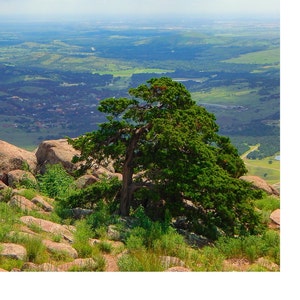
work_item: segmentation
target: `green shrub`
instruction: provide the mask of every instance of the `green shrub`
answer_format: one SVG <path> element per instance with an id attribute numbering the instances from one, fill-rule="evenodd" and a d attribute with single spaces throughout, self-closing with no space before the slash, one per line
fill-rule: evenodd
<path id="1" fill-rule="evenodd" d="M 9 202 L 13 194 L 13 189 L 11 188 L 6 188 L 2 190 L 0 190 L 0 202 L 5 202 L 5 203 Z"/>
<path id="2" fill-rule="evenodd" d="M 20 188 L 33 189 L 33 190 L 37 189 L 38 186 L 36 181 L 31 179 L 32 178 L 29 178 L 27 174 L 24 174 L 22 177 L 21 181 L 17 184 L 17 187 Z"/>
<path id="3" fill-rule="evenodd" d="M 187 244 L 186 244 L 183 236 L 177 233 L 174 229 L 170 229 L 168 233 L 164 234 L 158 239 L 154 241 L 153 246 L 155 252 L 160 253 L 163 255 L 174 256 L 178 257 L 182 259 L 185 259 L 187 255 Z"/>
<path id="4" fill-rule="evenodd" d="M 49 258 L 45 245 L 43 244 L 41 239 L 28 237 L 29 238 L 24 238 L 22 239 L 22 243 L 26 249 L 27 251 L 27 257 L 28 261 L 35 263 L 40 264 L 47 262 Z"/>
<path id="5" fill-rule="evenodd" d="M 106 203 L 108 208 L 110 212 L 116 210 L 115 204 L 114 200 L 121 186 L 120 181 L 116 178 L 106 179 L 108 178 L 103 178 L 102 180 L 82 189 L 74 190 L 64 200 L 62 205 L 66 208 L 74 208 L 78 207 L 92 209 L 96 209 L 100 210 L 103 209 L 102 203 Z"/>
<path id="6" fill-rule="evenodd" d="M 85 219 L 76 222 L 76 230 L 74 233 L 74 238 L 73 247 L 77 250 L 79 257 L 90 257 L 93 251 L 93 247 L 89 244 L 89 238 L 93 237 L 93 232 L 87 223 Z"/>
<path id="7" fill-rule="evenodd" d="M 268 256 L 271 259 L 277 264 L 281 263 L 280 262 L 280 237 L 278 233 L 274 231 L 270 230 L 259 236 L 250 236 L 235 238 L 222 237 L 216 242 L 216 246 L 220 251 L 226 258 L 247 258 L 251 262 L 253 262 L 260 257 Z"/>
<path id="8" fill-rule="evenodd" d="M 141 250 L 146 249 L 144 243 L 144 238 L 143 234 L 142 236 L 131 234 L 126 240 L 126 245 L 127 249 L 131 250 L 132 251 Z"/>
<path id="9" fill-rule="evenodd" d="M 163 271 L 164 269 L 162 265 L 161 261 L 159 257 L 153 253 L 143 250 L 138 250 L 140 251 L 135 251 L 132 253 L 124 255 L 120 258 L 118 262 L 118 266 L 120 271 L 131 272 L 154 272 Z"/>
<path id="10" fill-rule="evenodd" d="M 101 241 L 98 245 L 98 246 L 100 250 L 101 251 L 107 253 L 111 253 L 112 251 L 112 244 L 106 241 Z"/>
<path id="11" fill-rule="evenodd" d="M 280 208 L 280 199 L 273 196 L 265 196 L 263 199 L 255 200 L 255 206 L 259 209 L 265 211 L 271 212 L 279 208 Z"/>
<path id="12" fill-rule="evenodd" d="M 35 189 L 29 188 L 30 189 L 25 189 L 18 192 L 19 194 L 20 195 L 24 197 L 29 200 L 31 200 L 37 195 L 37 191 Z"/>
<path id="13" fill-rule="evenodd" d="M 224 256 L 219 249 L 214 247 L 206 246 L 201 250 L 200 267 L 199 271 L 214 272 L 222 271 L 223 267 L 223 262 L 225 258 Z"/>
<path id="14" fill-rule="evenodd" d="M 19 215 L 18 210 L 7 205 L 6 203 L 0 202 L 0 242 L 3 242 L 7 240 L 9 232 L 12 230 L 15 224 L 19 223 Z"/>
<path id="15" fill-rule="evenodd" d="M 55 164 L 53 165 L 47 165 L 45 173 L 42 175 L 38 176 L 38 185 L 40 190 L 46 195 L 52 198 L 63 198 L 67 196 L 72 188 L 74 181 L 73 177 L 69 175 L 63 167 L 59 164 Z"/>
<path id="16" fill-rule="evenodd" d="M 21 269 L 24 263 L 25 262 L 21 260 L 11 259 L 13 258 L 4 257 L 0 256 L 0 268 L 5 269 L 3 270 L 11 271 L 11 270 L 16 268 L 17 269 Z"/>

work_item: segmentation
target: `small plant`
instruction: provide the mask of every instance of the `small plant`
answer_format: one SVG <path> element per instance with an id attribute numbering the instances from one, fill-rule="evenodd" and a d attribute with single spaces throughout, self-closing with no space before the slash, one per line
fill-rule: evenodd
<path id="1" fill-rule="evenodd" d="M 223 267 L 223 262 L 225 258 L 222 254 L 218 248 L 206 246 L 201 250 L 201 254 L 200 265 L 201 265 L 200 270 L 202 271 L 211 272 L 215 272 L 222 271 Z"/>
<path id="2" fill-rule="evenodd" d="M 13 195 L 13 189 L 9 187 L 7 188 L 6 188 L 2 190 L 0 190 L 0 202 L 6 202 L 6 203 L 10 201 L 10 200 Z"/>
<path id="3" fill-rule="evenodd" d="M 31 188 L 29 189 L 25 189 L 18 192 L 19 194 L 20 195 L 24 197 L 29 200 L 32 200 L 37 194 L 36 190 L 35 190 Z"/>
<path id="4" fill-rule="evenodd" d="M 0 268 L 4 269 L 5 270 L 10 271 L 14 269 L 21 269 L 24 263 L 25 262 L 21 260 L 11 259 L 13 258 L 1 257 L 0 255 Z"/>
<path id="5" fill-rule="evenodd" d="M 93 247 L 89 244 L 89 240 L 92 236 L 93 238 L 93 233 L 91 229 L 87 223 L 86 220 L 81 220 L 76 223 L 76 230 L 74 234 L 74 240 L 73 247 L 77 250 L 79 257 L 90 257 L 93 251 Z"/>
<path id="6" fill-rule="evenodd" d="M 60 243 L 62 239 L 62 235 L 60 234 L 54 234 L 52 237 L 52 241 L 55 242 L 59 243 L 59 241 Z"/>
<path id="7" fill-rule="evenodd" d="M 18 210 L 7 205 L 6 203 L 0 202 L 0 242 L 6 241 L 10 232 L 16 223 L 17 224 L 19 221 L 19 215 Z"/>
<path id="8" fill-rule="evenodd" d="M 50 253 L 50 255 L 51 259 L 56 261 L 63 262 L 69 262 L 73 261 L 73 257 L 69 256 L 71 255 L 66 252 L 67 251 L 62 251 L 52 250 Z"/>
<path id="9" fill-rule="evenodd" d="M 32 230 L 33 232 L 40 233 L 43 231 L 41 227 L 40 226 L 36 224 L 31 222 L 31 223 L 28 224 L 28 228 Z"/>
<path id="10" fill-rule="evenodd" d="M 111 253 L 112 251 L 112 244 L 106 241 L 101 241 L 98 246 L 100 250 L 101 251 L 107 253 Z"/>
<path id="11" fill-rule="evenodd" d="M 28 261 L 39 264 L 47 262 L 49 258 L 49 256 L 46 250 L 46 248 L 43 244 L 41 239 L 37 238 L 25 238 L 24 240 L 23 238 L 23 243 L 27 251 L 27 253 Z"/>
<path id="12" fill-rule="evenodd" d="M 144 250 L 140 250 L 132 253 L 123 255 L 119 260 L 118 262 L 118 266 L 120 271 L 133 272 L 155 272 L 162 271 L 165 269 L 162 265 L 161 259 L 156 255 L 153 253 Z"/>

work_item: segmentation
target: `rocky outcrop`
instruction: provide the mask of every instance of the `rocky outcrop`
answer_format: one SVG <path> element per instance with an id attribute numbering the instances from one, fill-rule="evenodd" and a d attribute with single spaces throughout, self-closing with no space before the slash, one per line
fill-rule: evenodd
<path id="1" fill-rule="evenodd" d="M 10 200 L 8 203 L 12 206 L 16 206 L 20 208 L 21 210 L 26 211 L 30 210 L 37 211 L 42 211 L 42 209 L 40 208 L 32 202 L 26 198 L 22 196 L 18 195 L 14 195 Z"/>
<path id="2" fill-rule="evenodd" d="M 4 141 L 0 140 L 0 180 L 7 184 L 5 175 L 12 170 L 23 169 L 25 168 L 30 170 L 32 173 L 36 173 L 37 161 L 36 157 L 34 153 L 20 148 L 10 144 Z"/>
<path id="3" fill-rule="evenodd" d="M 22 246 L 17 244 L 11 243 L 1 243 L 0 246 L 0 256 L 21 260 L 25 260 L 27 256 L 27 252 L 25 248 L 25 247 Z"/>
<path id="4" fill-rule="evenodd" d="M 100 180 L 96 177 L 92 175 L 87 174 L 80 177 L 75 181 L 76 187 L 80 189 L 85 188 L 90 185 Z"/>
<path id="5" fill-rule="evenodd" d="M 78 257 L 78 253 L 77 252 L 71 245 L 64 243 L 59 243 L 48 240 L 43 240 L 42 242 L 46 247 L 49 251 L 53 252 L 57 252 L 64 253 L 69 256 L 73 258 L 77 258 Z"/>
<path id="6" fill-rule="evenodd" d="M 67 271 L 79 269 L 90 269 L 90 270 L 97 266 L 96 262 L 91 258 L 78 258 L 71 262 L 65 263 L 58 266 L 59 271 Z"/>
<path id="7" fill-rule="evenodd" d="M 31 217 L 33 216 L 24 216 L 19 219 L 24 223 L 24 224 L 29 225 L 33 224 L 37 226 L 42 230 L 46 232 L 57 234 L 61 235 L 64 239 L 70 242 L 73 242 L 73 235 L 71 231 L 64 226 L 47 220 Z"/>
<path id="8" fill-rule="evenodd" d="M 52 205 L 47 202 L 44 198 L 44 197 L 38 195 L 34 197 L 31 201 L 33 203 L 44 210 L 46 212 L 52 212 L 54 209 Z"/>
<path id="9" fill-rule="evenodd" d="M 35 178 L 33 174 L 27 171 L 25 171 L 17 169 L 18 170 L 13 170 L 9 172 L 8 171 L 7 178 L 8 186 L 14 188 L 16 188 L 19 184 L 27 182 L 28 183 L 32 184 L 33 186 L 37 184 L 36 178 Z"/>
<path id="10" fill-rule="evenodd" d="M 248 182 L 251 183 L 254 188 L 260 189 L 271 195 L 274 195 L 279 196 L 279 191 L 273 187 L 260 177 L 256 176 L 244 175 L 246 176 L 241 176 L 240 179 Z"/>
<path id="11" fill-rule="evenodd" d="M 55 164 L 61 164 L 69 173 L 77 169 L 76 165 L 72 162 L 72 158 L 80 152 L 76 150 L 68 143 L 67 139 L 60 139 L 58 140 L 50 140 L 42 142 L 39 146 L 35 153 L 38 165 L 39 171 L 44 174 L 47 163 L 51 165 Z"/>
<path id="12" fill-rule="evenodd" d="M 271 213 L 270 218 L 274 225 L 278 228 L 280 227 L 280 209 L 277 209 Z"/>

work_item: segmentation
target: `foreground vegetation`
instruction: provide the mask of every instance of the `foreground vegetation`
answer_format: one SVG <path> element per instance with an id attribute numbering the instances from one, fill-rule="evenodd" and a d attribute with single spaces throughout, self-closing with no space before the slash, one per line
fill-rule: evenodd
<path id="1" fill-rule="evenodd" d="M 72 245 L 77 251 L 80 258 L 92 258 L 97 264 L 71 268 L 70 271 L 102 271 L 109 270 L 104 255 L 108 255 L 114 259 L 118 267 L 117 271 L 163 271 L 173 266 L 183 266 L 192 271 L 250 271 L 260 272 L 279 271 L 280 265 L 280 240 L 279 231 L 272 229 L 266 229 L 261 235 L 249 235 L 241 237 L 220 237 L 215 241 L 199 247 L 175 228 L 170 216 L 166 215 L 164 221 L 155 221 L 150 219 L 141 206 L 130 212 L 130 217 L 122 218 L 112 212 L 115 208 L 115 204 L 105 192 L 109 182 L 105 179 L 99 183 L 98 188 L 92 192 L 92 186 L 80 191 L 75 188 L 74 182 L 60 165 L 54 165 L 43 175 L 39 177 L 38 184 L 34 186 L 27 181 L 22 183 L 18 187 L 19 193 L 29 199 L 39 194 L 45 196 L 55 195 L 55 209 L 51 214 L 43 215 L 34 211 L 24 211 L 17 207 L 6 204 L 12 194 L 12 190 L 1 190 L 0 215 L 0 243 L 14 242 L 23 245 L 27 251 L 27 257 L 22 260 L 13 259 L 0 256 L 0 268 L 7 270 L 22 269 L 28 261 L 37 265 L 48 263 L 59 266 L 75 259 L 66 253 L 57 251 L 48 251 L 41 240 L 46 238 L 58 243 L 62 240 L 62 236 L 45 232 L 38 226 L 33 225 L 28 228 L 35 233 L 35 237 L 24 234 L 24 225 L 21 225 L 20 216 L 30 215 L 62 224 L 74 226 L 74 240 Z M 66 204 L 75 197 L 88 194 L 98 199 L 98 206 L 91 215 L 79 220 L 72 218 Z M 264 218 L 265 225 L 270 224 L 269 216 L 271 212 L 279 207 L 279 199 L 269 196 L 265 196 L 261 199 L 256 201 L 256 206 Z M 108 235 L 109 228 L 118 233 L 117 238 L 120 242 L 115 242 L 116 237 Z M 97 239 L 97 243 L 93 244 L 89 243 L 89 239 Z M 51 180 L 54 185 L 47 185 Z M 99 190 L 102 190 L 102 194 L 98 194 Z M 57 174 L 54 180 L 53 174 Z"/>

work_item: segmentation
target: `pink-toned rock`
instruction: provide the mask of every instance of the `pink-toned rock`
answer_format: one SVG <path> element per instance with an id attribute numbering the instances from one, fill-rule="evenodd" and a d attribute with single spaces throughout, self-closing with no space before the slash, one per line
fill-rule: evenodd
<path id="1" fill-rule="evenodd" d="M 46 220 L 41 219 L 32 217 L 33 216 L 24 216 L 20 218 L 21 221 L 27 225 L 33 224 L 38 226 L 44 231 L 49 232 L 55 234 L 59 234 L 64 237 L 67 241 L 72 242 L 73 240 L 73 235 L 71 231 L 62 225 Z"/>
<path id="2" fill-rule="evenodd" d="M 3 256 L 15 259 L 21 260 L 25 260 L 27 256 L 27 252 L 25 248 L 21 245 L 16 244 L 12 243 L 1 243 L 0 246 L 0 256 Z"/>
<path id="3" fill-rule="evenodd" d="M 48 240 L 43 240 L 42 242 L 46 247 L 49 251 L 54 252 L 60 252 L 65 253 L 70 256 L 74 258 L 76 258 L 78 257 L 78 253 L 77 252 L 71 245 L 64 243 L 59 243 Z"/>
<path id="4" fill-rule="evenodd" d="M 280 209 L 277 209 L 271 213 L 270 218 L 275 224 L 280 225 Z"/>
<path id="5" fill-rule="evenodd" d="M 43 141 L 39 146 L 35 154 L 37 159 L 38 167 L 41 173 L 44 173 L 47 164 L 53 165 L 54 164 L 61 164 L 68 172 L 72 172 L 77 168 L 76 164 L 72 163 L 73 156 L 81 154 L 76 150 L 68 143 L 67 139 L 60 139 L 58 140 L 53 140 Z"/>
<path id="6" fill-rule="evenodd" d="M 252 186 L 258 189 L 264 190 L 266 192 L 271 195 L 274 195 L 279 196 L 279 191 L 269 184 L 264 180 L 261 178 L 257 176 L 247 175 L 243 175 L 245 176 L 241 176 L 240 179 L 248 182 L 252 184 Z"/>
<path id="7" fill-rule="evenodd" d="M 280 269 L 280 267 L 276 264 L 266 258 L 262 257 L 256 260 L 256 263 L 261 266 L 262 266 L 270 271 L 279 271 Z"/>
<path id="8" fill-rule="evenodd" d="M 176 267 L 167 268 L 169 269 L 165 270 L 165 272 L 191 272 L 191 270 L 187 268 L 179 266 L 174 266 Z"/>
<path id="9" fill-rule="evenodd" d="M 34 176 L 34 175 L 27 171 L 19 170 L 13 170 L 9 172 L 8 172 L 7 176 L 8 186 L 14 188 L 16 188 L 18 185 L 19 184 L 26 181 L 30 181 L 31 183 L 36 184 L 37 182 L 35 177 Z"/>
<path id="10" fill-rule="evenodd" d="M 41 211 L 41 208 L 40 208 L 32 202 L 26 198 L 22 196 L 18 195 L 14 195 L 8 203 L 12 206 L 16 206 L 20 208 L 20 209 L 24 211 L 29 210 Z"/>
<path id="11" fill-rule="evenodd" d="M 38 195 L 38 196 L 35 197 L 30 201 L 39 207 L 41 207 L 44 211 L 48 212 L 52 212 L 53 210 L 53 206 L 48 203 L 43 197 Z"/>
<path id="12" fill-rule="evenodd" d="M 9 272 L 7 270 L 0 268 L 0 272 Z"/>
<path id="13" fill-rule="evenodd" d="M 78 188 L 83 189 L 81 188 L 85 188 L 90 185 L 97 182 L 98 181 L 100 180 L 96 177 L 92 175 L 87 175 L 89 174 L 85 175 L 84 175 L 78 178 L 75 183 L 77 187 Z"/>
<path id="14" fill-rule="evenodd" d="M 46 272 L 56 272 L 60 271 L 60 269 L 54 265 L 49 263 L 44 263 L 38 266 L 37 267 L 37 271 Z"/>
<path id="15" fill-rule="evenodd" d="M 169 256 L 161 256 L 160 258 L 161 262 L 165 268 L 169 268 L 173 266 L 179 267 L 177 266 L 184 267 L 184 262 L 179 259 L 180 258 Z"/>
<path id="16" fill-rule="evenodd" d="M 37 161 L 36 157 L 34 153 L 20 148 L 1 140 L 0 141 L 0 180 L 5 177 L 4 175 L 10 171 L 18 169 L 23 169 L 24 166 L 28 166 L 31 172 L 36 173 Z M 4 179 L 4 183 L 6 183 Z"/>
<path id="17" fill-rule="evenodd" d="M 91 269 L 97 265 L 95 261 L 91 258 L 87 258 L 83 259 L 84 258 L 80 258 L 76 259 L 72 262 L 65 263 L 63 264 L 58 266 L 59 270 L 64 271 L 68 271 L 72 269 L 77 267 L 78 268 L 84 268 Z"/>
<path id="18" fill-rule="evenodd" d="M 102 166 L 98 166 L 97 168 L 93 169 L 93 175 L 98 178 L 106 177 L 111 178 L 116 177 L 120 180 L 122 180 L 122 174 L 114 172 Z"/>

